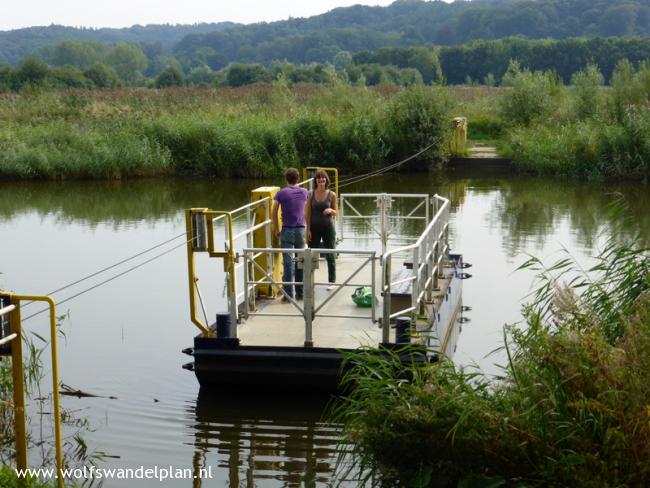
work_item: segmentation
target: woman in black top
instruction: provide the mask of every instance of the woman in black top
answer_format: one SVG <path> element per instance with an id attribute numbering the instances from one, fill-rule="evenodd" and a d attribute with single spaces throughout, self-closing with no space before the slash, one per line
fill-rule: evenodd
<path id="1" fill-rule="evenodd" d="M 322 170 L 318 170 L 315 175 L 314 179 L 316 184 L 315 188 L 309 195 L 305 210 L 305 217 L 307 238 L 310 248 L 323 248 L 334 249 L 336 236 L 335 230 L 334 219 L 337 214 L 338 207 L 336 194 L 329 189 L 330 181 L 326 172 Z M 336 279 L 335 258 L 334 252 L 325 254 L 328 268 L 328 281 L 330 284 L 327 289 L 330 290 L 334 289 Z"/>

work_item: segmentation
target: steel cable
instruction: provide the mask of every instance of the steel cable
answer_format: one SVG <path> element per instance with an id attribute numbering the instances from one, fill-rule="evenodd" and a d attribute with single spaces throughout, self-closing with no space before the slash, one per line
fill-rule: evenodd
<path id="1" fill-rule="evenodd" d="M 61 305 L 90 291 L 95 289 L 116 279 L 141 267 L 185 245 L 196 238 L 192 238 L 184 242 L 150 258 L 143 262 L 113 276 L 105 280 L 71 296 L 57 303 L 57 305 Z M 21 321 L 25 321 L 50 309 L 46 308 L 26 317 Z"/>
<path id="2" fill-rule="evenodd" d="M 179 238 L 185 235 L 184 231 L 183 233 L 158 244 L 120 261 L 97 271 L 75 281 L 45 294 L 49 296 L 64 290 L 109 270 L 154 250 Z M 31 301 L 26 303 L 22 307 L 24 308 L 36 302 Z"/>
<path id="3" fill-rule="evenodd" d="M 353 176 L 349 178 L 345 179 L 341 182 L 339 182 L 339 188 L 368 179 L 372 177 L 377 176 L 384 173 L 396 168 L 417 157 L 433 147 L 437 143 L 433 143 L 414 154 L 396 163 L 390 165 L 361 175 Z"/>

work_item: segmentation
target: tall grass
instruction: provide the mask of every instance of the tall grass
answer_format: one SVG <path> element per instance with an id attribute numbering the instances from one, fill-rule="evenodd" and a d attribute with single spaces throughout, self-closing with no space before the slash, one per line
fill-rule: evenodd
<path id="1" fill-rule="evenodd" d="M 602 119 L 591 119 L 554 126 L 541 125 L 532 127 L 515 129 L 510 133 L 509 153 L 520 167 L 532 171 L 593 179 L 602 179 L 606 178 L 647 180 L 650 175 L 650 111 L 637 107 L 631 106 L 626 109 L 621 123 Z"/>
<path id="2" fill-rule="evenodd" d="M 0 115 L 6 123 L 0 130 L 0 177 L 31 178 L 114 178 L 168 174 L 244 177 L 263 177 L 280 174 L 285 166 L 327 164 L 351 172 L 373 169 L 416 152 L 432 142 L 436 146 L 420 160 L 425 166 L 446 161 L 450 102 L 435 89 L 419 87 L 387 92 L 354 87 L 341 83 L 326 87 L 299 86 L 293 89 L 279 83 L 238 89 L 180 88 L 161 90 L 107 90 L 27 91 L 21 94 L 3 94 Z"/>
<path id="3" fill-rule="evenodd" d="M 4 488 L 53 488 L 59 485 L 55 482 L 57 481 L 43 482 L 35 478 L 24 480 L 23 479 L 19 480 L 13 468 L 8 466 L 2 466 L 0 469 L 0 485 Z M 78 486 L 77 484 L 72 486 Z"/>
<path id="4" fill-rule="evenodd" d="M 409 380 L 405 379 L 403 365 L 396 355 L 379 362 L 359 353 L 350 359 L 358 364 L 345 379 L 358 385 L 333 411 L 337 419 L 344 422 L 346 438 L 356 443 L 352 467 L 370 485 L 419 487 L 450 486 L 647 486 L 650 482 L 650 362 L 650 262 L 647 250 L 638 248 L 634 242 L 622 243 L 611 239 L 594 269 L 565 286 L 558 282 L 566 273 L 579 271 L 568 258 L 548 268 L 540 268 L 542 283 L 531 304 L 524 308 L 526 327 L 505 327 L 504 346 L 508 361 L 501 378 L 494 382 L 476 370 L 457 368 L 449 361 L 431 365 L 409 365 Z M 539 266 L 538 260 L 531 260 L 527 266 Z"/>
<path id="5" fill-rule="evenodd" d="M 544 79 L 550 79 L 548 74 L 519 72 L 512 75 L 514 90 L 504 95 L 502 106 L 516 123 L 508 135 L 507 153 L 521 169 L 581 178 L 602 179 L 639 179 L 647 181 L 650 176 L 650 113 L 647 108 L 650 98 L 650 64 L 642 62 L 637 71 L 627 60 L 620 60 L 613 74 L 610 87 L 602 87 L 603 77 L 596 65 L 590 65 L 573 76 L 574 86 L 569 90 L 559 85 L 543 85 Z"/>
<path id="6" fill-rule="evenodd" d="M 29 408 L 25 411 L 28 431 L 27 448 L 29 452 L 38 450 L 39 465 L 35 469 L 55 465 L 56 448 L 49 428 L 44 429 L 44 420 L 50 416 L 42 414 L 49 409 L 52 395 L 41 390 L 41 383 L 47 376 L 43 363 L 43 356 L 49 347 L 48 341 L 36 332 L 22 336 L 24 357 L 23 371 L 24 379 L 24 394 Z M 14 391 L 11 358 L 0 358 L 0 461 L 3 466 L 0 470 L 0 486 L 5 487 L 24 486 L 37 488 L 55 486 L 57 482 L 42 482 L 35 478 L 19 479 L 11 465 L 15 465 L 16 452 L 15 447 L 15 427 L 13 397 Z M 104 458 L 103 452 L 90 452 L 83 438 L 83 432 L 91 430 L 87 419 L 79 416 L 78 411 L 62 408 L 60 423 L 67 432 L 62 441 L 63 468 L 93 464 Z M 65 338 L 61 323 L 68 315 L 57 316 L 57 333 Z M 40 428 L 29 428 L 39 424 L 30 421 L 30 414 L 39 411 L 39 415 Z"/>

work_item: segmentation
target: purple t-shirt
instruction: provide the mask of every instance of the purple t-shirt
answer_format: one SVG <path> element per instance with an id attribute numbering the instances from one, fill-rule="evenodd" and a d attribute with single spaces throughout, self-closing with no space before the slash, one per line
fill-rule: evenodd
<path id="1" fill-rule="evenodd" d="M 305 227 L 304 213 L 305 205 L 308 198 L 308 192 L 305 188 L 299 187 L 285 187 L 276 193 L 274 199 L 281 205 L 282 217 L 282 225 L 288 227 Z"/>

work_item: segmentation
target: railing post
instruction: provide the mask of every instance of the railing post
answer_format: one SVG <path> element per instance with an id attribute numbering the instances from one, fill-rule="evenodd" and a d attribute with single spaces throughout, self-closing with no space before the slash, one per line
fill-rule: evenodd
<path id="1" fill-rule="evenodd" d="M 385 193 L 378 196 L 380 204 L 380 220 L 381 230 L 382 250 L 382 254 L 386 253 L 388 249 L 389 229 L 389 222 L 388 214 L 391 207 L 391 199 L 389 195 Z"/>
<path id="2" fill-rule="evenodd" d="M 371 280 L 372 286 L 371 285 L 372 294 L 372 300 L 371 319 L 373 323 L 376 323 L 376 299 L 377 295 L 376 290 L 376 254 L 377 253 L 373 252 L 371 258 Z"/>
<path id="3" fill-rule="evenodd" d="M 15 309 L 10 313 L 9 318 L 10 333 L 14 333 L 18 335 L 11 345 L 13 390 L 14 416 L 16 455 L 16 467 L 19 469 L 27 469 L 27 449 L 26 436 L 25 393 L 23 363 L 22 340 L 20 301 L 10 296 L 11 304 L 15 305 Z M 54 395 L 59 392 L 53 392 Z"/>
<path id="4" fill-rule="evenodd" d="M 226 225 L 224 229 L 226 242 L 226 252 L 227 254 L 224 258 L 224 264 L 227 282 L 228 296 L 229 311 L 231 318 L 231 327 L 229 337 L 237 338 L 238 314 L 236 271 L 235 267 L 236 257 L 234 247 L 234 230 L 233 225 L 232 216 L 229 212 L 226 216 Z"/>
<path id="5" fill-rule="evenodd" d="M 434 277 L 435 273 L 434 272 L 435 267 L 434 258 L 435 233 L 430 233 L 427 239 L 427 269 L 426 279 L 427 285 L 425 299 L 427 303 L 432 303 L 433 299 Z M 435 224 L 434 229 L 435 231 Z"/>
<path id="6" fill-rule="evenodd" d="M 434 259 L 434 263 L 433 284 L 433 290 L 438 291 L 439 289 L 439 271 L 438 267 L 439 257 L 439 242 L 437 239 L 435 243 L 435 251 L 433 255 Z"/>
<path id="7" fill-rule="evenodd" d="M 444 238 L 446 253 L 445 255 L 448 256 L 449 252 L 449 205 L 447 205 L 445 209 L 444 216 L 445 214 L 445 231 Z"/>
<path id="8" fill-rule="evenodd" d="M 427 227 L 431 220 L 430 211 L 431 211 L 430 206 L 430 198 L 428 194 L 427 194 L 425 198 L 425 228 Z"/>
<path id="9" fill-rule="evenodd" d="M 61 425 L 61 418 L 59 392 L 58 356 L 56 315 L 55 302 L 49 297 L 43 297 L 48 304 L 50 309 L 50 336 L 51 358 L 53 397 L 53 408 L 55 435 L 57 472 L 57 484 L 59 488 L 64 488 L 63 469 L 62 436 Z"/>
<path id="10" fill-rule="evenodd" d="M 250 306 L 249 287 L 249 283 L 250 277 L 253 273 L 251 265 L 248 254 L 245 250 L 242 254 L 243 259 L 244 279 L 244 291 L 245 289 L 244 298 L 244 318 L 248 319 L 251 307 Z"/>
<path id="11" fill-rule="evenodd" d="M 382 330 L 382 343 L 388 343 L 390 339 L 390 319 L 391 299 L 390 295 L 391 275 L 391 264 L 392 256 L 388 256 L 383 263 L 383 283 L 382 287 L 383 301 Z"/>
<path id="12" fill-rule="evenodd" d="M 50 341 L 51 355 L 53 412 L 54 422 L 57 475 L 57 487 L 63 488 L 64 484 L 63 475 L 63 465 L 61 419 L 59 396 L 57 336 L 56 317 L 56 309 L 55 302 L 48 296 L 36 296 L 4 294 L 14 306 L 9 318 L 10 333 L 15 335 L 14 343 L 12 343 L 12 370 L 16 456 L 16 462 L 17 468 L 25 470 L 27 466 L 27 440 L 25 406 L 25 393 L 22 342 L 22 333 L 20 305 L 21 300 L 43 301 L 48 303 L 50 314 Z"/>
<path id="13" fill-rule="evenodd" d="M 265 246 L 256 246 L 254 241 L 253 244 L 256 247 L 273 247 L 272 236 L 272 224 L 270 223 L 264 227 L 265 233 Z M 274 261 L 277 257 L 273 254 L 268 254 L 265 259 L 268 276 L 274 276 Z M 265 211 L 264 220 L 271 220 L 271 199 L 268 197 L 265 201 Z M 275 291 L 270 283 L 269 283 L 267 297 L 275 297 Z M 255 273 L 253 273 L 253 278 L 255 278 Z"/>
<path id="14" fill-rule="evenodd" d="M 415 275 L 415 278 L 413 282 L 412 289 L 411 305 L 414 309 L 414 315 L 419 313 L 418 301 L 420 293 L 421 283 L 421 277 L 419 257 L 420 257 L 420 247 L 418 244 L 413 250 L 413 271 Z"/>
<path id="15" fill-rule="evenodd" d="M 313 347 L 313 334 L 312 325 L 314 305 L 314 290 L 312 268 L 312 250 L 306 247 L 303 251 L 303 301 L 305 324 L 305 338 L 304 347 Z"/>
<path id="16" fill-rule="evenodd" d="M 338 203 L 339 225 L 339 231 L 340 241 L 344 241 L 344 230 L 345 208 L 345 203 L 343 195 L 338 195 L 339 205 Z"/>

